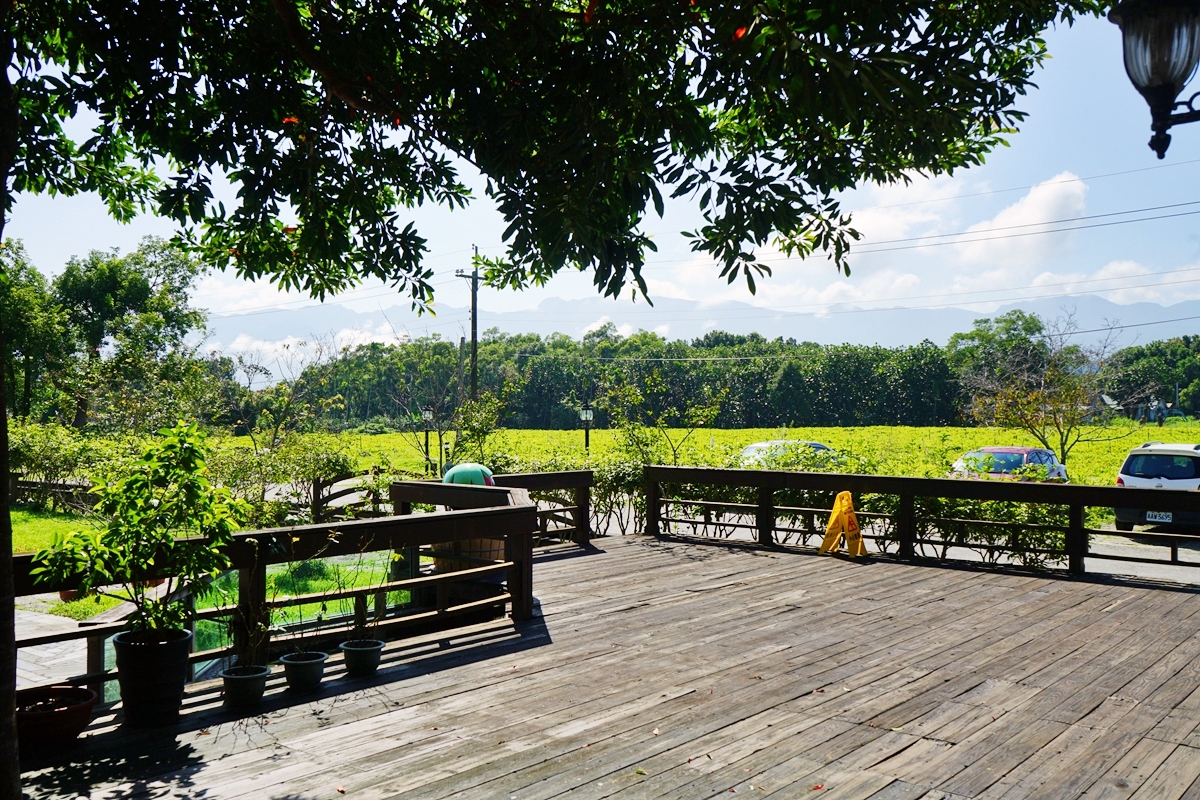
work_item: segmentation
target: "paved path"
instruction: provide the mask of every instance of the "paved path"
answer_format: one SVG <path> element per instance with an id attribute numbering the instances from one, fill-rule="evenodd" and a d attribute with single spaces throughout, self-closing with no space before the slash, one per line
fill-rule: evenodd
<path id="1" fill-rule="evenodd" d="M 86 643 L 82 640 L 19 649 L 18 654 L 17 677 L 18 688 L 86 673 Z M 16 609 L 16 630 L 18 639 L 77 630 L 79 626 L 75 620 L 49 614 Z"/>

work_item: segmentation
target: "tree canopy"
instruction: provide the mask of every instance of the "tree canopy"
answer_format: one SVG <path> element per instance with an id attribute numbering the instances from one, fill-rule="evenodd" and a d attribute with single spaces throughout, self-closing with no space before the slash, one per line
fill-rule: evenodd
<path id="1" fill-rule="evenodd" d="M 896 181 L 913 170 L 934 174 L 977 163 L 1024 117 L 1014 106 L 1046 52 L 1039 35 L 1048 25 L 1099 9 L 1093 0 L 1029 0 L 1008 4 L 901 2 L 734 3 L 723 0 L 599 0 L 537 4 L 434 0 L 397 4 L 352 0 L 184 0 L 171 4 L 69 0 L 11 5 L 4 22 L 12 39 L 9 122 L 15 134 L 11 181 L 14 192 L 99 190 L 120 219 L 144 204 L 187 227 L 213 263 L 324 296 L 370 275 L 400 283 L 421 303 L 430 297 L 421 239 L 402 208 L 429 202 L 455 207 L 471 199 L 457 171 L 463 161 L 478 169 L 508 224 L 508 256 L 490 264 L 489 279 L 511 287 L 544 280 L 564 267 L 592 270 L 597 286 L 611 294 L 639 278 L 644 250 L 655 248 L 640 227 L 650 207 L 662 212 L 664 194 L 695 198 L 706 222 L 690 235 L 695 248 L 714 255 L 731 281 L 764 270 L 753 251 L 774 238 L 789 252 L 825 251 L 844 269 L 853 232 L 833 195 L 862 181 Z M 74 143 L 62 123 L 84 107 L 100 115 L 91 139 Z M 214 200 L 213 183 L 227 177 L 238 191 L 230 207 Z M 155 158 L 168 167 L 161 179 L 149 169 Z"/>

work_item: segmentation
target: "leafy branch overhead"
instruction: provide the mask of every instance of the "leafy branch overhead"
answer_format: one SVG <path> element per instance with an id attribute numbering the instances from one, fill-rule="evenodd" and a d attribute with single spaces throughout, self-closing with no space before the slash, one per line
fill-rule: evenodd
<path id="1" fill-rule="evenodd" d="M 507 254 L 486 264 L 488 280 L 505 287 L 541 283 L 565 267 L 590 271 L 599 290 L 614 295 L 630 282 L 645 293 L 641 271 L 645 251 L 656 249 L 641 227 L 647 212 L 663 213 L 665 196 L 690 198 L 703 211 L 704 223 L 690 235 L 694 249 L 714 256 L 730 282 L 768 272 L 754 252 L 770 242 L 793 254 L 825 253 L 845 271 L 855 233 L 834 195 L 862 181 L 900 182 L 913 172 L 936 174 L 977 163 L 1024 118 L 1015 105 L 1046 52 L 1039 34 L 1049 25 L 1101 10 L 1095 1 L 946 4 L 925 2 L 760 2 L 753 5 L 716 0 L 570 0 L 538 5 L 477 0 L 423 0 L 394 4 L 347 0 L 184 0 L 174 3 L 65 0 L 15 4 L 4 20 L 16 45 L 10 64 L 19 124 L 11 186 L 14 191 L 99 191 L 120 219 L 146 205 L 187 227 L 186 237 L 220 266 L 324 297 L 370 276 L 394 282 L 424 305 L 431 297 L 424 242 L 404 210 L 430 202 L 454 209 L 472 198 L 456 166 L 467 161 L 482 173 L 488 193 L 507 221 Z M 85 106 L 101 118 L 87 142 L 70 141 L 61 124 Z M 214 183 L 227 176 L 238 192 L 229 206 L 214 199 Z M 169 174 L 157 178 L 150 168 L 157 158 L 169 164 Z"/>

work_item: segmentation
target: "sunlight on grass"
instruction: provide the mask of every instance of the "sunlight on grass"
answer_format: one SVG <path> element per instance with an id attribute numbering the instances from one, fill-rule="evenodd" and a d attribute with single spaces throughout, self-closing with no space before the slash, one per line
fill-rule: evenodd
<path id="1" fill-rule="evenodd" d="M 89 519 L 78 515 L 27 509 L 18 506 L 11 509 L 13 532 L 13 553 L 33 553 L 49 547 L 56 533 L 64 533 L 87 528 L 91 523 Z"/>
<path id="2" fill-rule="evenodd" d="M 81 621 L 91 618 L 120 604 L 121 601 L 116 598 L 104 596 L 92 596 L 70 601 L 60 601 L 48 608 L 48 613 Z"/>

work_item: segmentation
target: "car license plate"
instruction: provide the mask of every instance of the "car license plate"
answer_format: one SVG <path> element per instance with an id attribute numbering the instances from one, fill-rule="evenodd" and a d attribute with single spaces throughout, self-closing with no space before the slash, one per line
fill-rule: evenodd
<path id="1" fill-rule="evenodd" d="M 1146 523 L 1171 523 L 1173 520 L 1173 516 L 1172 512 L 1146 511 Z"/>

